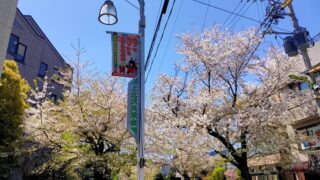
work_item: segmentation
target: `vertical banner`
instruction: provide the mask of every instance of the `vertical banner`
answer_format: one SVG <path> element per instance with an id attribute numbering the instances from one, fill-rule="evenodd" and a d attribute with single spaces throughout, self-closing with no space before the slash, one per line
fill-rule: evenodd
<path id="1" fill-rule="evenodd" d="M 138 126 L 138 80 L 139 79 L 135 78 L 131 80 L 128 85 L 128 95 L 127 122 L 127 128 L 130 133 L 136 140 L 137 142 L 138 138 L 138 132 L 137 134 Z"/>
<path id="2" fill-rule="evenodd" d="M 135 34 L 113 32 L 112 35 L 112 76 L 117 76 L 135 78 L 137 75 L 138 64 L 140 56 L 139 51 L 139 35 Z"/>

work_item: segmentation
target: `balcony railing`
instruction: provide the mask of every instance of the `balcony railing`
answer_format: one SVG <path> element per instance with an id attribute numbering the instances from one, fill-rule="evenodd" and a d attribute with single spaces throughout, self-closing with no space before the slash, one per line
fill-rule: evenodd
<path id="1" fill-rule="evenodd" d="M 286 101 L 289 113 L 288 117 L 291 122 L 292 123 L 315 116 L 318 114 L 318 111 L 315 99 L 313 94 L 311 90 L 307 90 L 298 92 L 294 91 L 291 91 L 284 94 L 282 94 L 282 100 Z"/>

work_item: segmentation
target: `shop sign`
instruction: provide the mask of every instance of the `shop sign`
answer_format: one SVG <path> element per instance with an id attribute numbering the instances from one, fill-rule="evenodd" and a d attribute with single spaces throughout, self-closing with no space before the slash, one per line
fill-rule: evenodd
<path id="1" fill-rule="evenodd" d="M 320 147 L 320 125 L 319 125 L 304 129 L 301 133 L 302 137 L 303 138 L 305 139 L 301 145 L 302 149 L 307 149 Z"/>
<path id="2" fill-rule="evenodd" d="M 308 169 L 308 162 L 296 162 L 298 163 L 293 163 L 291 166 L 291 170 L 294 171 L 307 171 Z"/>

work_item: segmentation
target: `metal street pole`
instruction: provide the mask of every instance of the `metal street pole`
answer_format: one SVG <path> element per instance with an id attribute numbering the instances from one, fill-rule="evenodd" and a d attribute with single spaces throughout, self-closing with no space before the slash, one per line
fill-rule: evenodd
<path id="1" fill-rule="evenodd" d="M 139 0 L 140 8 L 140 19 L 139 23 L 140 45 L 140 56 L 138 72 L 138 85 L 139 89 L 138 94 L 138 180 L 144 180 L 144 166 L 145 162 L 144 157 L 144 113 L 145 107 L 144 109 L 145 97 L 145 59 L 144 61 L 145 55 L 145 31 L 146 21 L 144 11 L 144 7 L 145 5 L 144 0 Z"/>

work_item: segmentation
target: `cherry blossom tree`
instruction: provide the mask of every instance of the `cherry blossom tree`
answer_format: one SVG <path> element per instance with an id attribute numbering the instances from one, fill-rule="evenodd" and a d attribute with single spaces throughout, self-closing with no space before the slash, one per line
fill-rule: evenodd
<path id="1" fill-rule="evenodd" d="M 33 143 L 34 152 L 44 148 L 49 149 L 50 158 L 39 164 L 41 165 L 33 169 L 33 173 L 38 174 L 46 172 L 50 174 L 60 174 L 60 178 L 78 179 L 84 177 L 93 177 L 96 179 L 108 179 L 121 173 L 130 174 L 131 168 L 135 163 L 136 150 L 133 143 L 134 143 L 126 129 L 126 92 L 124 82 L 118 78 L 114 78 L 110 76 L 98 77 L 87 76 L 84 67 L 80 62 L 81 49 L 77 49 L 77 62 L 75 66 L 75 74 L 72 92 L 66 92 L 64 100 L 56 104 L 47 99 L 48 95 L 45 89 L 46 83 L 45 81 L 43 91 L 34 91 L 33 98 L 30 102 L 34 104 L 28 111 L 25 122 L 26 134 Z"/>
<path id="2" fill-rule="evenodd" d="M 168 126 L 168 124 L 157 121 L 153 121 L 151 122 L 147 122 L 146 130 L 147 144 L 146 148 L 147 152 L 153 153 L 161 157 L 163 162 L 170 163 L 172 171 L 178 173 L 186 178 L 193 177 L 200 175 L 200 173 L 207 170 L 211 170 L 212 166 L 212 162 L 213 158 L 208 155 L 211 149 L 208 142 L 213 140 L 205 133 L 201 133 L 193 131 L 189 131 L 187 128 L 179 127 Z M 155 115 L 159 113 L 155 112 L 156 111 L 147 113 Z M 148 116 L 148 119 L 154 119 L 158 117 L 154 117 Z M 167 117 L 161 117 L 164 118 L 169 118 Z"/>
<path id="3" fill-rule="evenodd" d="M 235 32 L 228 30 L 222 30 L 218 25 L 201 33 L 186 33 L 178 36 L 181 43 L 178 47 L 178 53 L 184 56 L 183 60 L 176 67 L 177 71 L 173 76 L 167 75 L 159 75 L 151 97 L 152 103 L 153 115 L 149 121 L 154 122 L 193 133 L 197 132 L 200 136 L 204 133 L 213 139 L 215 144 L 205 136 L 208 146 L 239 169 L 244 179 L 251 179 L 247 159 L 257 154 L 261 155 L 283 151 L 289 151 L 290 145 L 286 130 L 286 121 L 288 102 L 276 102 L 271 99 L 290 81 L 289 74 L 297 71 L 298 59 L 294 58 L 289 58 L 277 47 L 270 46 L 268 51 L 256 53 L 257 46 L 261 43 L 260 35 L 253 28 L 240 32 Z"/>

